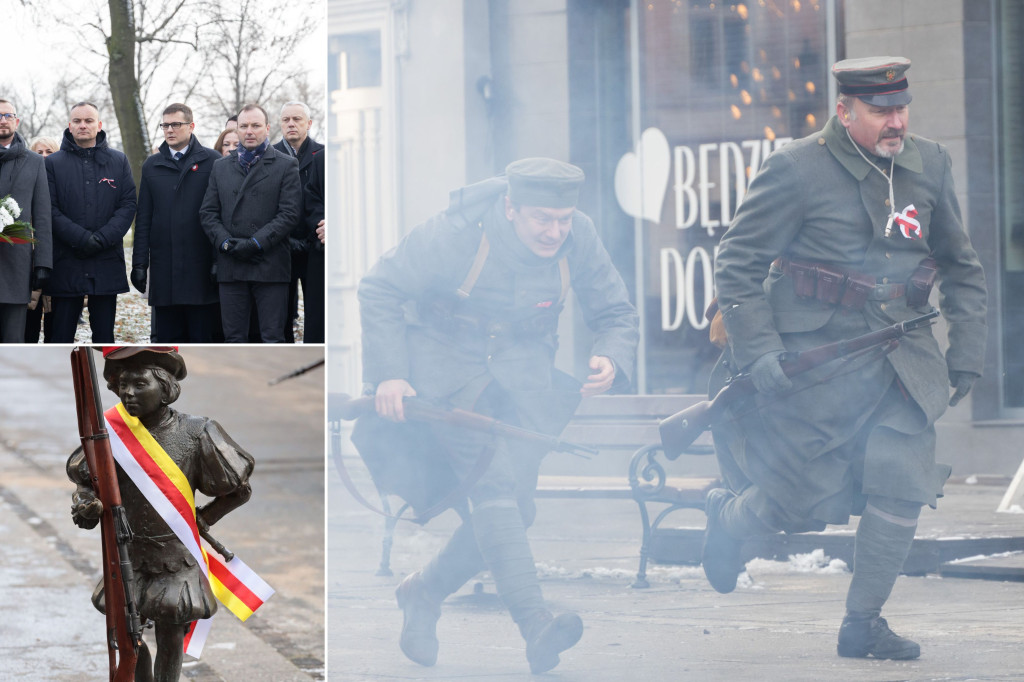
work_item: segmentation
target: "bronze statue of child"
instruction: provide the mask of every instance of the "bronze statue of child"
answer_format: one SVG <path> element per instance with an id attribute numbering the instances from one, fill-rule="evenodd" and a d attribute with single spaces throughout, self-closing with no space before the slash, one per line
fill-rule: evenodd
<path id="1" fill-rule="evenodd" d="M 180 381 L 186 377 L 186 366 L 176 347 L 105 347 L 103 376 L 109 389 L 118 395 L 125 411 L 140 422 L 184 474 L 190 488 L 214 499 L 196 510 L 196 522 L 202 531 L 250 499 L 251 491 L 249 482 L 255 459 L 230 438 L 216 421 L 205 417 L 184 414 L 169 407 L 180 395 Z M 155 624 L 156 654 L 153 661 L 143 644 L 136 667 L 135 680 L 178 681 L 184 653 L 184 639 L 193 622 L 211 617 L 218 607 L 203 568 L 120 465 L 117 474 L 123 503 L 134 538 L 130 548 L 138 609 L 143 621 L 151 621 Z M 103 508 L 89 484 L 89 473 L 81 447 L 70 456 L 66 467 L 69 478 L 78 486 L 72 497 L 72 520 L 81 528 L 95 528 Z M 93 593 L 93 602 L 100 611 L 104 610 L 103 581 Z"/>

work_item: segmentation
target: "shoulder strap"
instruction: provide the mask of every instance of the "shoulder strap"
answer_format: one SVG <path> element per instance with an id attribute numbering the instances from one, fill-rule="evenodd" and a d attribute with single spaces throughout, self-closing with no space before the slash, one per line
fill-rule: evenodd
<path id="1" fill-rule="evenodd" d="M 468 298 L 484 266 L 489 253 L 489 242 L 485 232 L 482 232 L 480 242 L 471 267 L 464 280 L 457 290 L 457 295 L 462 299 Z M 571 287 L 570 271 L 567 257 L 563 257 L 558 264 L 561 287 L 558 303 L 563 304 Z"/>
<path id="2" fill-rule="evenodd" d="M 459 298 L 464 299 L 468 298 L 483 268 L 489 253 L 489 242 L 485 232 L 482 232 L 479 246 L 472 265 L 465 279 L 456 292 Z"/>
<path id="3" fill-rule="evenodd" d="M 559 300 L 559 305 L 563 304 L 568 294 L 571 284 L 570 272 L 567 257 L 563 257 L 558 264 L 561 283 L 561 290 Z"/>

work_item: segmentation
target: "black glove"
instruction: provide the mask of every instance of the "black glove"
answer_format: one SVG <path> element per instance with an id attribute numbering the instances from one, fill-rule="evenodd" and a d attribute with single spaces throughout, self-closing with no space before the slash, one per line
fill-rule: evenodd
<path id="1" fill-rule="evenodd" d="M 147 270 L 143 267 L 139 266 L 137 267 L 133 267 L 130 274 L 130 279 L 132 284 L 139 293 L 145 293 L 147 282 Z"/>
<path id="2" fill-rule="evenodd" d="M 82 258 L 86 258 L 91 257 L 105 248 L 102 240 L 100 236 L 94 233 L 93 233 L 79 249 Z"/>
<path id="3" fill-rule="evenodd" d="M 35 267 L 31 278 L 30 287 L 33 290 L 40 290 L 44 288 L 50 278 L 51 268 L 43 267 Z"/>
<path id="4" fill-rule="evenodd" d="M 948 402 L 950 407 L 955 406 L 968 394 L 979 375 L 972 372 L 949 370 L 950 385 L 954 388 L 954 393 Z"/>
<path id="5" fill-rule="evenodd" d="M 251 263 L 255 263 L 262 259 L 263 251 L 254 238 L 247 239 L 236 239 L 234 246 L 230 249 L 229 254 L 235 258 L 244 262 Z"/>
<path id="6" fill-rule="evenodd" d="M 792 382 L 785 374 L 780 364 L 780 359 L 785 352 L 781 351 L 767 352 L 756 360 L 750 368 L 751 378 L 758 392 L 769 395 L 792 389 Z"/>
<path id="7" fill-rule="evenodd" d="M 289 237 L 289 245 L 292 253 L 304 253 L 309 251 L 310 247 L 310 243 L 306 240 L 293 237 Z"/>

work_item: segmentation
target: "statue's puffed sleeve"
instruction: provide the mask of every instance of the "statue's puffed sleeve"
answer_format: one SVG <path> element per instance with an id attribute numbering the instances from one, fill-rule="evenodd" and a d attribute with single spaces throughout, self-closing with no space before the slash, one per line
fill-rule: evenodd
<path id="1" fill-rule="evenodd" d="M 254 468 L 254 458 L 231 438 L 215 420 L 206 420 L 199 439 L 199 479 L 196 483 L 196 487 L 201 493 L 216 498 L 200 510 L 202 519 L 209 525 L 213 525 L 229 512 L 248 501 L 251 495 L 249 480 Z"/>

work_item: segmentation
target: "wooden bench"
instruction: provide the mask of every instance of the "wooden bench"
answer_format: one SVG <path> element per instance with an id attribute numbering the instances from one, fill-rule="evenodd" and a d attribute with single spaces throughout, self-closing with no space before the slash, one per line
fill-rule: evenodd
<path id="1" fill-rule="evenodd" d="M 536 497 L 543 499 L 632 499 L 638 505 L 642 528 L 639 565 L 634 587 L 649 587 L 646 577 L 647 562 L 653 558 L 652 549 L 666 532 L 659 527 L 671 513 L 683 509 L 704 509 L 707 491 L 721 484 L 715 476 L 667 476 L 658 430 L 659 421 L 701 400 L 701 395 L 646 395 L 642 396 L 598 396 L 584 399 L 561 436 L 563 440 L 588 445 L 600 450 L 602 460 L 617 453 L 631 456 L 627 470 L 621 475 L 540 475 Z M 394 529 L 398 519 L 409 509 L 405 503 L 392 516 L 388 493 L 378 488 L 382 509 L 390 515 L 385 521 L 381 562 L 376 575 L 391 575 L 390 558 Z M 332 410 L 329 395 L 328 410 L 332 449 L 336 458 L 340 458 L 342 422 Z M 713 455 L 709 434 L 705 434 L 685 455 Z M 661 507 L 651 521 L 653 509 L 650 505 Z"/>
<path id="2" fill-rule="evenodd" d="M 617 451 L 631 453 L 628 469 L 622 477 L 540 477 L 537 494 L 538 498 L 583 499 L 631 499 L 638 504 L 642 533 L 638 571 L 633 588 L 649 587 L 646 577 L 647 562 L 658 556 L 653 551 L 665 533 L 660 526 L 671 513 L 683 509 L 704 509 L 707 491 L 721 485 L 716 475 L 669 476 L 657 426 L 661 420 L 704 399 L 696 395 L 634 395 L 628 396 L 600 396 L 584 399 L 562 435 L 562 439 L 598 448 L 604 457 Z M 714 454 L 709 434 L 705 433 L 684 455 L 708 456 Z M 683 468 L 681 461 L 675 468 Z"/>

